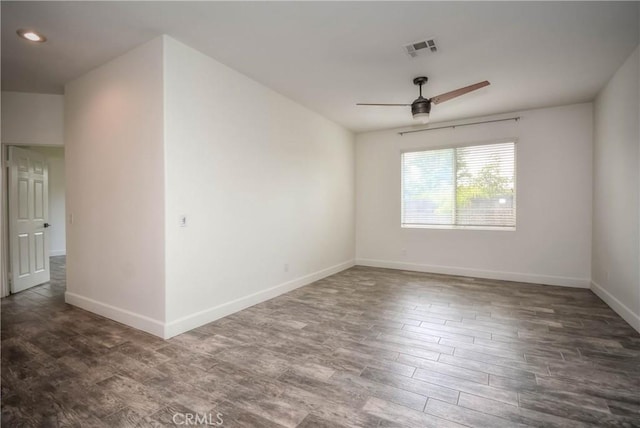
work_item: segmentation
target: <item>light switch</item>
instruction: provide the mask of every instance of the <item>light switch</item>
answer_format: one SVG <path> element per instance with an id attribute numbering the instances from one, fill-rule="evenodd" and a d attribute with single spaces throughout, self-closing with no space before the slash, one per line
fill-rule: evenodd
<path id="1" fill-rule="evenodd" d="M 187 225 L 187 220 L 186 215 L 180 215 L 179 218 L 179 226 L 182 227 L 186 227 Z"/>

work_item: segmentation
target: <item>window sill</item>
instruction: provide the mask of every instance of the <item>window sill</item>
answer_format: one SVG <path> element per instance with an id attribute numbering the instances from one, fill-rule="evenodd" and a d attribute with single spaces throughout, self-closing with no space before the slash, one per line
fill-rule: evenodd
<path id="1" fill-rule="evenodd" d="M 494 231 L 515 231 L 517 227 L 505 226 L 463 226 L 441 225 L 430 225 L 408 224 L 402 224 L 400 228 L 407 229 L 429 229 L 452 230 L 471 230 Z"/>

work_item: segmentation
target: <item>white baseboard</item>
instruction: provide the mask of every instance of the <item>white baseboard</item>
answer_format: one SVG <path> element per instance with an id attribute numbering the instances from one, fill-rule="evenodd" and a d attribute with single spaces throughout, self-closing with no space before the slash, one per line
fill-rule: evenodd
<path id="1" fill-rule="evenodd" d="M 62 256 L 66 255 L 66 249 L 61 249 L 63 250 L 51 250 L 50 252 L 50 256 Z"/>
<path id="2" fill-rule="evenodd" d="M 200 326 L 285 293 L 354 266 L 354 261 L 350 260 L 281 284 L 270 288 L 199 312 L 182 318 L 169 323 L 165 323 L 124 309 L 116 307 L 70 292 L 65 292 L 65 301 L 70 304 L 135 328 L 166 339 Z"/>
<path id="3" fill-rule="evenodd" d="M 356 265 L 384 268 L 442 274 L 472 277 L 539 284 L 562 286 L 577 288 L 590 288 L 590 279 L 586 278 L 576 278 L 522 273 L 473 269 L 448 266 L 431 265 L 392 261 L 369 259 L 356 259 Z"/>
<path id="4" fill-rule="evenodd" d="M 130 311 L 116 307 L 70 292 L 65 292 L 65 301 L 70 304 L 105 317 L 121 323 L 149 333 L 160 337 L 164 337 L 165 324 L 162 322 Z"/>
<path id="5" fill-rule="evenodd" d="M 167 339 L 244 309 L 275 297 L 324 278 L 354 266 L 354 260 L 350 260 L 272 287 L 244 297 L 206 309 L 171 322 L 167 323 L 165 327 L 164 338 Z"/>
<path id="6" fill-rule="evenodd" d="M 593 280 L 591 282 L 591 290 L 619 315 L 635 329 L 640 333 L 640 315 L 636 314 L 621 301 Z"/>

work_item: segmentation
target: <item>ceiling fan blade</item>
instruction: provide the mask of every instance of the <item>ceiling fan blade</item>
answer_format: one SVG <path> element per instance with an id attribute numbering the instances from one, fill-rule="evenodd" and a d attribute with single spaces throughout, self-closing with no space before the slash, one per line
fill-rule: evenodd
<path id="1" fill-rule="evenodd" d="M 366 106 L 411 106 L 411 104 L 380 104 L 372 103 L 374 104 L 368 103 L 358 103 L 355 105 Z"/>
<path id="2" fill-rule="evenodd" d="M 460 88 L 455 90 L 435 96 L 430 99 L 433 104 L 438 104 L 452 99 L 465 94 L 489 85 L 491 83 L 487 81 L 483 81 L 475 84 Z"/>

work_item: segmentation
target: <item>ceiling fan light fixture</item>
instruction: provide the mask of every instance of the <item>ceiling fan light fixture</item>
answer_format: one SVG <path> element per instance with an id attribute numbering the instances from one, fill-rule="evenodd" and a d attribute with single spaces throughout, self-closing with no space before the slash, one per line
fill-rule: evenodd
<path id="1" fill-rule="evenodd" d="M 429 116 L 431 108 L 431 102 L 427 99 L 420 97 L 411 105 L 413 119 L 420 122 L 420 123 L 425 124 L 429 122 Z"/>
<path id="2" fill-rule="evenodd" d="M 422 124 L 427 124 L 429 121 L 429 114 L 427 113 L 419 113 L 413 115 L 413 119 L 421 123 Z"/>

